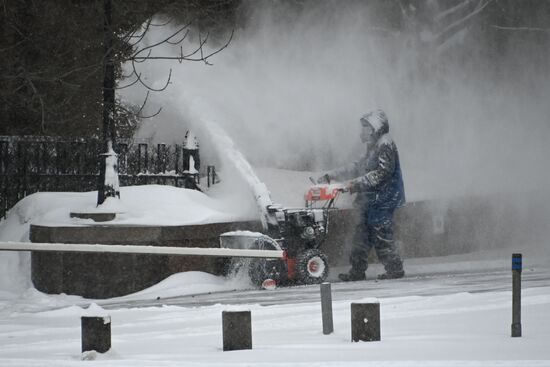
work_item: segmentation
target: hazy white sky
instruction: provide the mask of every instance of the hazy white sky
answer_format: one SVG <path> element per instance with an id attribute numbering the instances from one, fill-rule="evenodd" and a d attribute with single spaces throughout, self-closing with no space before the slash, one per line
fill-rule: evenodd
<path id="1" fill-rule="evenodd" d="M 437 54 L 434 45 L 419 43 L 418 34 L 411 30 L 426 27 L 409 27 L 407 31 L 381 32 L 379 25 L 385 17 L 360 3 L 347 2 L 347 7 L 329 1 L 314 2 L 297 14 L 281 4 L 274 6 L 253 2 L 245 27 L 237 29 L 230 47 L 212 59 L 213 66 L 196 63 L 177 63 L 157 62 L 138 65 L 149 80 L 162 84 L 169 68 L 173 68 L 172 83 L 167 90 L 154 96 L 152 105 L 163 105 L 163 114 L 144 124 L 141 135 L 169 142 L 182 140 L 187 128 L 197 130 L 204 159 L 210 159 L 209 138 L 203 134 L 196 115 L 214 119 L 231 135 L 237 146 L 254 165 L 304 170 L 322 171 L 354 159 L 363 151 L 358 137 L 360 116 L 371 109 L 383 108 L 389 116 L 391 133 L 399 148 L 406 184 L 416 190 L 421 189 L 435 195 L 460 195 L 467 193 L 520 190 L 546 187 L 550 181 L 546 161 L 549 151 L 546 142 L 550 135 L 549 75 L 529 62 L 529 45 L 521 45 L 522 49 L 511 47 L 511 52 L 489 60 L 464 52 Z M 475 37 L 466 37 L 451 47 L 455 49 L 475 50 Z M 129 99 L 139 102 L 145 92 L 137 88 L 126 92 Z M 156 40 L 171 29 L 157 29 L 146 41 Z M 499 60 L 499 73 L 492 73 L 494 60 Z"/>

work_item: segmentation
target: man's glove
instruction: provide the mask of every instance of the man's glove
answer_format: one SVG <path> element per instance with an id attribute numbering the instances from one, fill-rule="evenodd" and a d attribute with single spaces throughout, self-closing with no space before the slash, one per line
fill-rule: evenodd
<path id="1" fill-rule="evenodd" d="M 358 191 L 354 190 L 354 185 L 350 182 L 346 185 L 345 190 L 345 192 L 348 192 L 349 194 L 353 194 L 357 192 Z"/>
<path id="2" fill-rule="evenodd" d="M 362 187 L 361 180 L 355 179 L 350 181 L 349 181 L 346 187 L 350 194 L 356 193 L 360 191 L 361 191 Z"/>
<path id="3" fill-rule="evenodd" d="M 321 184 L 330 183 L 330 178 L 328 174 L 324 174 L 324 175 L 318 178 L 317 180 L 317 184 Z"/>
<path id="4" fill-rule="evenodd" d="M 343 187 L 339 187 L 338 190 L 338 191 L 342 193 L 346 193 L 350 192 L 351 194 L 349 187 L 350 186 L 341 186 Z"/>

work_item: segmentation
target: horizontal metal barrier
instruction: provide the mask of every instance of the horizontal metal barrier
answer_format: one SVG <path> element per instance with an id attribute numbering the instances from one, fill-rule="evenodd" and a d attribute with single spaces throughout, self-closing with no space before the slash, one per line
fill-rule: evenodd
<path id="1" fill-rule="evenodd" d="M 225 257 L 264 258 L 283 258 L 284 254 L 282 250 L 231 249 L 221 248 L 170 247 L 162 246 L 111 245 L 93 244 L 74 244 L 52 243 L 6 242 L 0 242 L 0 250 L 9 251 L 34 251 L 67 252 L 117 253 L 138 254 L 163 255 L 202 256 Z"/>

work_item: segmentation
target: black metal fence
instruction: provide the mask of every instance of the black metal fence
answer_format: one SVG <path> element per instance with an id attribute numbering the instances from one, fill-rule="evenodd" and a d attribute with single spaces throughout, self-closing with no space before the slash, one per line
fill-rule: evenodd
<path id="1" fill-rule="evenodd" d="M 99 174 L 99 156 L 102 145 L 99 140 L 61 141 L 49 138 L 9 137 L 0 137 L 0 218 L 4 217 L 7 211 L 21 199 L 27 195 L 41 191 L 80 192 L 96 190 Z M 197 188 L 200 178 L 200 173 L 189 173 L 189 156 L 193 156 L 196 168 L 200 172 L 198 152 L 184 149 L 182 145 L 151 144 L 138 142 L 119 142 L 115 147 L 118 156 L 120 186 L 152 184 L 170 185 L 178 187 Z M 209 176 L 208 185 L 212 181 Z M 208 173 L 213 169 L 209 168 Z"/>

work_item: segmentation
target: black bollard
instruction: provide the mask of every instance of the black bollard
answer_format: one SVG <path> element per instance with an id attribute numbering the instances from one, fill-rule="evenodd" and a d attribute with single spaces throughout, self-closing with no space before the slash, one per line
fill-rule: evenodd
<path id="1" fill-rule="evenodd" d="M 511 337 L 522 337 L 521 314 L 521 283 L 522 261 L 522 254 L 512 254 L 512 276 L 513 280 L 512 299 L 512 314 Z"/>
<path id="2" fill-rule="evenodd" d="M 380 324 L 380 303 L 351 303 L 351 328 L 352 340 L 353 342 L 362 341 L 381 341 Z"/>
<path id="3" fill-rule="evenodd" d="M 91 317 L 81 316 L 82 352 L 90 351 L 94 350 L 99 353 L 106 353 L 111 347 L 111 321 L 110 316 L 100 317 Z"/>
<path id="4" fill-rule="evenodd" d="M 223 350 L 227 351 L 248 349 L 252 349 L 251 313 L 250 311 L 222 311 L 223 337 Z"/>
<path id="5" fill-rule="evenodd" d="M 321 300 L 322 317 L 323 329 L 323 334 L 326 335 L 330 334 L 334 331 L 333 324 L 332 302 L 331 293 L 331 284 L 327 282 L 320 284 Z"/>

